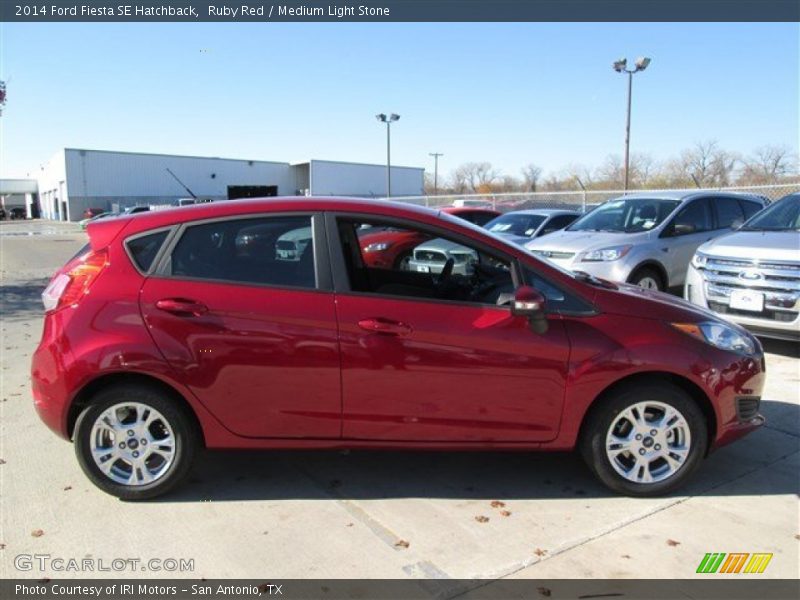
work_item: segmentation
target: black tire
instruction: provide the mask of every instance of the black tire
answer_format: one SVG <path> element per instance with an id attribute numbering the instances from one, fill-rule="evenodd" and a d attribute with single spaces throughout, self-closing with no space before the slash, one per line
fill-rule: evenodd
<path id="1" fill-rule="evenodd" d="M 654 281 L 658 291 L 665 291 L 666 287 L 666 283 L 658 270 L 652 267 L 641 267 L 634 272 L 629 278 L 628 282 L 634 285 L 642 287 L 646 287 L 649 289 L 653 289 L 652 287 L 641 285 L 646 281 Z"/>
<path id="2" fill-rule="evenodd" d="M 139 384 L 120 384 L 103 389 L 95 395 L 77 419 L 73 440 L 78 461 L 85 474 L 95 485 L 105 492 L 124 500 L 146 500 L 165 494 L 179 484 L 188 474 L 198 450 L 200 438 L 195 422 L 183 407 L 177 404 L 173 398 L 157 388 Z M 171 464 L 153 482 L 137 485 L 129 485 L 116 482 L 104 473 L 96 463 L 91 453 L 92 429 L 96 421 L 108 408 L 121 403 L 137 403 L 158 411 L 168 423 L 174 437 L 174 453 Z"/>
<path id="3" fill-rule="evenodd" d="M 682 486 L 699 465 L 706 453 L 708 445 L 708 428 L 703 412 L 689 395 L 681 389 L 666 382 L 662 384 L 638 384 L 622 387 L 601 401 L 587 416 L 579 446 L 580 451 L 587 464 L 602 483 L 612 490 L 625 495 L 639 497 L 660 496 Z M 615 470 L 606 452 L 606 437 L 613 423 L 617 421 L 619 415 L 634 405 L 643 401 L 656 402 L 673 407 L 683 415 L 691 436 L 689 451 L 682 465 L 665 479 L 651 483 L 639 483 L 628 480 Z"/>
<path id="4" fill-rule="evenodd" d="M 412 251 L 405 251 L 397 257 L 393 266 L 393 270 L 398 270 L 405 271 L 409 270 L 408 262 L 412 256 Z"/>

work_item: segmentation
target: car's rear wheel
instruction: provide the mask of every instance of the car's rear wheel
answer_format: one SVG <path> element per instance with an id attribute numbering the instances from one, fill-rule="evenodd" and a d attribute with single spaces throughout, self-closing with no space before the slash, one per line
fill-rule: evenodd
<path id="1" fill-rule="evenodd" d="M 668 384 L 658 384 L 628 386 L 606 399 L 588 415 L 581 442 L 581 451 L 587 463 L 601 481 L 612 490 L 631 496 L 653 496 L 666 493 L 682 485 L 697 467 L 705 454 L 708 442 L 708 431 L 703 413 L 691 397 L 679 388 Z"/>
<path id="2" fill-rule="evenodd" d="M 411 251 L 406 251 L 400 255 L 396 258 L 394 266 L 394 270 L 408 271 L 411 269 L 409 264 L 412 257 Z"/>
<path id="3" fill-rule="evenodd" d="M 651 267 L 643 267 L 634 272 L 629 279 L 629 283 L 647 289 L 662 291 L 666 290 L 666 285 L 660 273 L 655 269 Z"/>
<path id="4" fill-rule="evenodd" d="M 74 441 L 76 454 L 80 465 L 91 481 L 105 492 L 126 500 L 142 500 L 156 497 L 172 489 L 189 473 L 198 445 L 198 435 L 193 421 L 173 399 L 157 389 L 142 385 L 120 385 L 103 389 L 83 411 L 76 422 Z"/>

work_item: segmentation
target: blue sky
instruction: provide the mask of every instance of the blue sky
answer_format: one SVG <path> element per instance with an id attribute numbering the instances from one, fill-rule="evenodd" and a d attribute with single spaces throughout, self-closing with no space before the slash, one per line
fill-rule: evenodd
<path id="1" fill-rule="evenodd" d="M 0 78 L 8 80 L 8 104 L 0 118 L 0 177 L 20 176 L 35 169 L 61 146 L 292 161 L 314 158 L 367 162 L 385 161 L 385 131 L 373 116 L 379 112 L 398 112 L 402 119 L 393 128 L 393 163 L 433 168 L 428 152 L 444 152 L 440 167 L 445 173 L 462 162 L 487 160 L 506 174 L 517 175 L 521 166 L 532 161 L 550 172 L 575 163 L 598 166 L 609 153 L 621 154 L 624 136 L 625 80 L 610 68 L 615 57 L 652 56 L 650 69 L 635 76 L 632 148 L 663 159 L 698 140 L 717 139 L 722 147 L 745 153 L 763 144 L 787 144 L 797 152 L 799 132 L 800 27 L 796 24 L 353 24 L 162 24 L 0 24 Z"/>

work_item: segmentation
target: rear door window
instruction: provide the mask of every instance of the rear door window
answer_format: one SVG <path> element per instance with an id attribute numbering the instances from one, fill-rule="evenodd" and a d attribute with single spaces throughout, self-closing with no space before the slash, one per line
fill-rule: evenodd
<path id="1" fill-rule="evenodd" d="M 732 198 L 715 198 L 714 203 L 716 208 L 717 220 L 717 229 L 731 228 L 735 222 L 741 224 L 744 220 L 744 216 L 737 200 Z"/>
<path id="2" fill-rule="evenodd" d="M 278 216 L 261 218 L 225 220 L 190 226 L 185 231 L 173 250 L 171 256 L 171 275 L 179 277 L 226 281 L 251 284 L 312 288 L 316 287 L 313 232 L 311 216 Z"/>

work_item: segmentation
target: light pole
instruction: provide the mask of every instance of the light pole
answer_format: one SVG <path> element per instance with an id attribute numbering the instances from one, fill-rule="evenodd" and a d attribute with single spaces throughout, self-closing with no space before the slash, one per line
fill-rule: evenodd
<path id="1" fill-rule="evenodd" d="M 445 155 L 442 153 L 429 153 L 429 157 L 430 156 L 434 157 L 434 196 L 438 195 L 438 158 Z"/>
<path id="2" fill-rule="evenodd" d="M 390 144 L 391 136 L 390 131 L 391 123 L 399 120 L 400 116 L 394 113 L 388 115 L 381 113 L 375 116 L 377 120 L 386 124 L 387 138 L 387 198 L 391 198 L 391 149 Z"/>
<path id="3" fill-rule="evenodd" d="M 613 63 L 613 69 L 619 73 L 626 73 L 628 77 L 627 111 L 626 124 L 624 165 L 624 190 L 627 191 L 629 186 L 629 157 L 630 135 L 631 106 L 632 98 L 632 78 L 633 74 L 646 69 L 652 60 L 647 57 L 639 57 L 635 63 L 635 69 L 627 69 L 627 58 L 619 59 Z"/>

